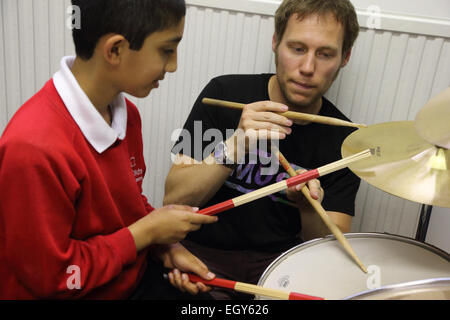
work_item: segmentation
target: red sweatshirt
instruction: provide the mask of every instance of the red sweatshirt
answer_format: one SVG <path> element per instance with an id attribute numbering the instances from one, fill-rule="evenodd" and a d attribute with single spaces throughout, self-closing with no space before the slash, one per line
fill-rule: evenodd
<path id="1" fill-rule="evenodd" d="M 140 117 L 135 106 L 127 100 L 126 105 L 127 114 L 126 137 L 117 141 L 102 153 L 98 153 L 86 139 L 67 109 L 51 80 L 14 115 L 0 139 L 0 299 L 69 298 L 114 299 L 128 297 L 136 286 L 145 268 L 145 251 L 136 254 L 135 243 L 127 227 L 144 216 L 153 209 L 142 194 L 142 180 L 145 173 Z"/>

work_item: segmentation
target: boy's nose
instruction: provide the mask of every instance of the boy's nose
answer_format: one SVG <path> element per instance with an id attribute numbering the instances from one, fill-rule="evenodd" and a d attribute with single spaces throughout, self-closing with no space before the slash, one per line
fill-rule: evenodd
<path id="1" fill-rule="evenodd" d="M 167 72 L 172 73 L 176 71 L 177 69 L 177 53 L 174 53 L 171 57 L 166 65 L 166 70 Z"/>

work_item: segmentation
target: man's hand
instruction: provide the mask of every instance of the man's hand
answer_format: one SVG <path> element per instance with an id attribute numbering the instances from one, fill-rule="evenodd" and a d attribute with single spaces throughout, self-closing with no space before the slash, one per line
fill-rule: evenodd
<path id="1" fill-rule="evenodd" d="M 195 284 L 189 281 L 187 274 L 183 272 L 196 274 L 206 280 L 211 280 L 216 276 L 209 271 L 205 264 L 180 244 L 178 243 L 164 247 L 164 249 L 159 252 L 158 256 L 162 260 L 165 267 L 168 268 L 173 269 L 169 274 L 169 280 L 172 285 L 182 291 L 187 292 L 193 295 L 197 294 L 199 292 L 206 292 L 212 289 L 201 282 Z"/>
<path id="2" fill-rule="evenodd" d="M 227 147 L 234 156 L 235 161 L 240 159 L 243 154 L 248 153 L 250 148 L 256 141 L 261 139 L 274 140 L 278 140 L 285 139 L 287 135 L 291 134 L 293 121 L 279 114 L 288 111 L 288 107 L 282 104 L 270 101 L 260 101 L 246 105 L 243 109 L 238 127 L 233 136 L 226 141 Z"/>
<path id="3" fill-rule="evenodd" d="M 306 200 L 302 192 L 301 191 L 304 186 L 307 185 L 310 193 L 311 197 L 321 203 L 324 197 L 324 191 L 321 187 L 320 181 L 317 179 L 313 179 L 305 183 L 303 183 L 293 187 L 287 189 L 287 198 L 295 203 L 299 204 Z M 308 171 L 303 169 L 304 170 L 298 170 L 297 173 L 300 174 Z"/>

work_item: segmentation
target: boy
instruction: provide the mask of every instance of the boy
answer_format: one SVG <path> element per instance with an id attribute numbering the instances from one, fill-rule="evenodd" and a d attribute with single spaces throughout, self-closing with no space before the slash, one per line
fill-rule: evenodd
<path id="1" fill-rule="evenodd" d="M 177 243 L 189 232 L 200 228 L 201 224 L 216 222 L 216 218 L 195 214 L 197 209 L 185 206 L 167 206 L 155 211 L 142 194 L 142 180 L 145 173 L 140 118 L 136 107 L 123 96 L 122 92 L 138 97 L 146 97 L 168 73 L 177 69 L 177 47 L 183 36 L 186 6 L 184 0 L 75 0 L 71 3 L 81 9 L 81 28 L 72 30 L 77 56 L 62 58 L 61 68 L 41 90 L 19 109 L 6 128 L 0 140 L 0 299 L 66 298 L 113 299 L 130 297 L 145 273 L 147 252 L 162 260 L 164 266 L 196 273 L 207 279 L 214 277 L 203 264 Z M 182 279 L 178 270 L 171 282 L 180 289 L 194 293 L 208 289 L 204 286 L 192 284 Z"/>

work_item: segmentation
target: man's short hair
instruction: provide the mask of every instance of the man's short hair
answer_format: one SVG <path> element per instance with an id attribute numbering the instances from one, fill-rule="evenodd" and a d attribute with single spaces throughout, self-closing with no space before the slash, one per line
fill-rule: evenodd
<path id="1" fill-rule="evenodd" d="M 344 53 L 351 49 L 359 33 L 359 26 L 355 9 L 349 0 L 284 0 L 276 11 L 275 18 L 275 29 L 277 40 L 277 45 L 279 45 L 283 36 L 289 19 L 293 14 L 297 14 L 299 19 L 301 20 L 311 15 L 316 15 L 323 16 L 330 13 L 333 14 L 336 19 L 344 28 L 343 54 Z"/>
<path id="2" fill-rule="evenodd" d="M 186 14 L 186 5 L 184 0 L 72 0 L 72 5 L 79 7 L 81 15 L 80 20 L 81 24 L 79 29 L 73 29 L 73 37 L 77 56 L 83 59 L 88 60 L 93 56 L 95 48 L 100 38 L 107 34 L 119 34 L 125 37 L 129 43 L 132 50 L 140 50 L 142 47 L 146 38 L 151 34 L 177 25 Z"/>

